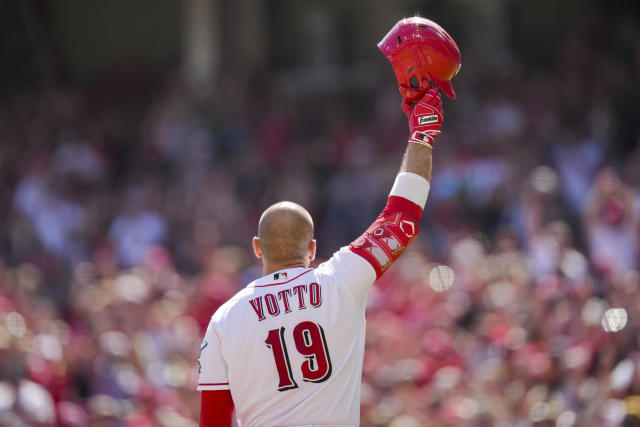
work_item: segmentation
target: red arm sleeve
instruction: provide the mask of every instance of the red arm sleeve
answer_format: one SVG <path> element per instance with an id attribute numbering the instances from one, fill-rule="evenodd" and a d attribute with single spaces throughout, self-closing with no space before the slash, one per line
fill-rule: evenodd
<path id="1" fill-rule="evenodd" d="M 234 408 L 233 401 L 231 395 L 230 390 L 207 390 L 202 392 L 200 422 L 200 427 L 231 427 Z"/>
<path id="2" fill-rule="evenodd" d="M 369 262 L 375 270 L 378 279 L 384 272 L 403 252 L 418 233 L 418 224 L 422 215 L 422 207 L 405 198 L 391 195 L 388 199 L 388 203 L 383 211 L 373 224 L 357 239 L 350 246 L 350 250 L 359 255 Z"/>

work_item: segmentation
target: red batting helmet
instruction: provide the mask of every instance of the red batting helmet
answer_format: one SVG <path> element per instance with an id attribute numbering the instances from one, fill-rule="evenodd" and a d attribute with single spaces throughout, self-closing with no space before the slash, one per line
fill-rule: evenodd
<path id="1" fill-rule="evenodd" d="M 450 81 L 457 73 L 461 65 L 461 57 L 459 49 L 455 42 L 445 30 L 433 21 L 419 17 L 401 19 L 385 36 L 378 44 L 379 48 L 391 63 L 394 69 L 401 93 L 406 100 L 411 102 L 420 98 L 426 89 L 430 88 L 429 81 L 433 81 L 449 97 L 455 100 L 456 96 Z"/>

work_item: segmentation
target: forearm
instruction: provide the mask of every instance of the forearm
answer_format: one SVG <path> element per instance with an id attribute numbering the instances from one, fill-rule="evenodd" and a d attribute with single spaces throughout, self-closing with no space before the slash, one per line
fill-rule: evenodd
<path id="1" fill-rule="evenodd" d="M 408 143 L 404 154 L 399 172 L 410 172 L 421 176 L 428 181 L 431 181 L 432 158 L 432 148 L 424 145 L 413 143 Z"/>

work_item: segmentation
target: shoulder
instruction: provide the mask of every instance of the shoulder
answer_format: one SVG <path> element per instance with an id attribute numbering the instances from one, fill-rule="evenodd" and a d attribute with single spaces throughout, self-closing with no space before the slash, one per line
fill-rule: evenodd
<path id="1" fill-rule="evenodd" d="M 320 283 L 328 283 L 342 295 L 359 305 L 364 303 L 370 287 L 376 279 L 376 272 L 369 262 L 359 255 L 351 251 L 349 247 L 344 247 L 333 254 L 331 258 L 325 262 L 319 265 L 315 272 L 316 277 Z"/>
<path id="2" fill-rule="evenodd" d="M 219 307 L 214 313 L 211 318 L 211 323 L 219 324 L 224 323 L 225 319 L 229 316 L 240 303 L 248 298 L 248 296 L 252 294 L 252 288 L 246 287 L 239 291 L 232 297 Z"/>
<path id="3" fill-rule="evenodd" d="M 339 280 L 342 275 L 350 275 L 354 273 L 364 279 L 375 280 L 375 271 L 367 261 L 359 255 L 355 253 L 346 245 L 333 254 L 331 258 L 318 266 L 316 270 L 316 275 L 327 276 L 333 276 Z"/>

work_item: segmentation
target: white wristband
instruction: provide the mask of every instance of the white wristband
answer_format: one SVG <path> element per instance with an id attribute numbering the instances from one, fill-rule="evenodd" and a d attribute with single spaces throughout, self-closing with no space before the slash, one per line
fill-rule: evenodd
<path id="1" fill-rule="evenodd" d="M 428 148 L 433 148 L 434 138 L 433 136 L 423 132 L 416 131 L 410 136 L 411 137 L 407 140 L 412 143 L 416 143 L 422 145 L 430 147 Z"/>
<path id="2" fill-rule="evenodd" d="M 394 196 L 402 197 L 409 200 L 424 209 L 430 188 L 430 183 L 423 177 L 417 174 L 410 172 L 402 172 L 397 175 L 393 186 L 389 195 Z"/>

